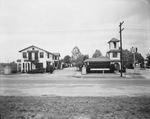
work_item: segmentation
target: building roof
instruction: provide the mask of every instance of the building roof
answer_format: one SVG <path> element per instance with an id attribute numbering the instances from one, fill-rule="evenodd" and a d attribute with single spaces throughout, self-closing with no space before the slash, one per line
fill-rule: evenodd
<path id="1" fill-rule="evenodd" d="M 52 53 L 56 56 L 59 56 L 60 58 L 60 53 Z"/>
<path id="2" fill-rule="evenodd" d="M 111 62 L 111 60 L 109 58 L 101 56 L 101 57 L 94 58 L 90 58 L 84 61 L 85 62 Z"/>
<path id="3" fill-rule="evenodd" d="M 53 55 L 54 55 L 54 54 L 50 52 L 38 47 L 33 45 L 30 46 L 19 51 L 20 52 L 21 52 L 27 49 L 34 47 L 38 49 L 42 50 Z"/>
<path id="4" fill-rule="evenodd" d="M 113 38 L 107 43 L 114 42 L 119 42 L 121 41 L 115 38 Z"/>
<path id="5" fill-rule="evenodd" d="M 17 59 L 17 62 L 21 62 L 21 59 Z"/>
<path id="6" fill-rule="evenodd" d="M 113 49 L 111 50 L 110 50 L 106 53 L 115 52 L 120 52 L 120 50 L 118 49 Z"/>
<path id="7" fill-rule="evenodd" d="M 118 59 L 112 59 L 111 62 L 120 62 L 120 60 Z"/>

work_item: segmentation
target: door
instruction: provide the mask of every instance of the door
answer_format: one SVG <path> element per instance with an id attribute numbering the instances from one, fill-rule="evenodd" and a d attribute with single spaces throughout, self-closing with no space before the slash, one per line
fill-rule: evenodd
<path id="1" fill-rule="evenodd" d="M 32 53 L 30 52 L 28 52 L 28 60 L 32 60 Z"/>

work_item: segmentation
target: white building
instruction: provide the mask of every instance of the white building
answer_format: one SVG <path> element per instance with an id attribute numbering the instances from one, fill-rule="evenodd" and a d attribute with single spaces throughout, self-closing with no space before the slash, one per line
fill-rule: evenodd
<path id="1" fill-rule="evenodd" d="M 106 54 L 106 56 L 110 58 L 111 62 L 111 64 L 114 64 L 116 69 L 119 70 L 120 68 L 120 51 L 119 46 L 120 48 L 119 43 L 121 41 L 115 38 L 113 38 L 108 42 L 109 46 L 109 50 Z"/>
<path id="2" fill-rule="evenodd" d="M 38 47 L 31 45 L 33 46 L 30 46 L 19 51 L 21 54 L 21 72 L 28 72 L 29 70 L 33 70 L 39 68 L 45 68 L 45 71 L 48 71 L 50 64 L 54 64 L 52 65 L 55 66 L 55 61 L 57 62 L 59 61 L 60 54 L 59 53 L 56 54 L 59 54 L 59 55 L 56 55 L 50 52 Z"/>

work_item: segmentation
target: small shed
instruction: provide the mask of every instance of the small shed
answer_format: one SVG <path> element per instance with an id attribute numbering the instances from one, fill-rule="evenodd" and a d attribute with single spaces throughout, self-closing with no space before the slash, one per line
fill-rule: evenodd
<path id="1" fill-rule="evenodd" d="M 7 66 L 4 68 L 4 74 L 9 75 L 7 74 L 11 74 L 11 67 Z"/>

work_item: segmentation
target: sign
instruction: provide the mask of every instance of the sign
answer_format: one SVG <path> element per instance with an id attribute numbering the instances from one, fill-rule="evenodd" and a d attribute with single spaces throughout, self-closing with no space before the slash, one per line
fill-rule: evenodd
<path id="1" fill-rule="evenodd" d="M 136 53 L 138 49 L 136 48 L 138 47 L 132 47 L 131 50 L 132 53 Z"/>
<path id="2" fill-rule="evenodd" d="M 82 74 L 85 75 L 86 73 L 86 67 L 84 65 L 82 68 Z"/>
<path id="3" fill-rule="evenodd" d="M 134 73 L 136 74 L 140 74 L 140 65 L 139 64 L 135 66 L 134 69 Z"/>

